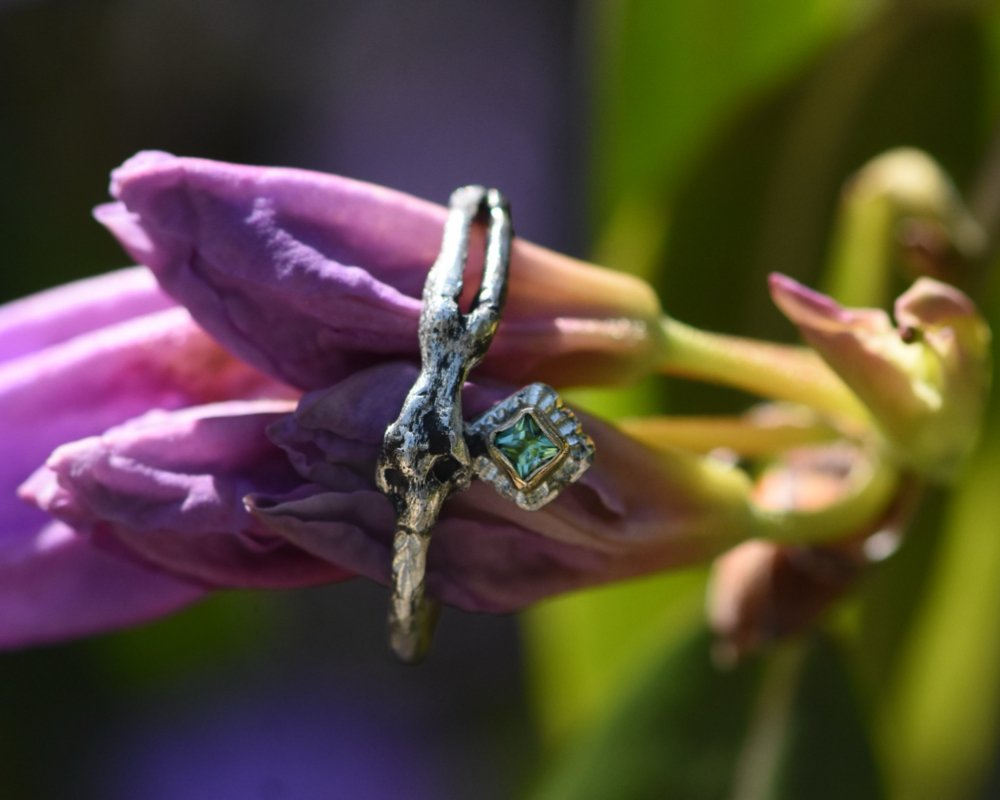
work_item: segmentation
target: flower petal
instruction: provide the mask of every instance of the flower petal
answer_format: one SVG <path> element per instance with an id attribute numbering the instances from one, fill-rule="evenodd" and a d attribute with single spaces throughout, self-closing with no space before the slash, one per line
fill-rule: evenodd
<path id="1" fill-rule="evenodd" d="M 173 408 L 230 397 L 272 394 L 289 397 L 289 390 L 230 357 L 192 322 L 185 309 L 175 308 L 105 327 L 35 353 L 0 364 L 0 430 L 8 455 L 0 464 L 0 516 L 8 522 L 0 536 L 0 550 L 9 539 L 31 533 L 13 523 L 21 510 L 14 497 L 16 488 L 60 444 L 93 434 L 152 408 Z"/>
<path id="2" fill-rule="evenodd" d="M 303 389 L 327 386 L 375 362 L 417 357 L 417 327 L 423 282 L 440 246 L 446 209 L 397 192 L 343 178 L 299 170 L 243 166 L 143 152 L 114 172 L 111 193 L 121 201 L 97 208 L 95 216 L 115 234 L 133 257 L 151 268 L 170 295 L 189 308 L 196 319 L 228 349 L 268 373 Z M 537 376 L 554 383 L 605 382 L 630 378 L 648 367 L 657 347 L 659 306 L 650 287 L 635 278 L 594 267 L 517 240 L 513 249 L 508 305 L 497 338 L 480 370 L 485 375 L 523 383 Z M 465 288 L 467 296 L 475 292 L 479 282 L 470 273 Z"/>
<path id="3" fill-rule="evenodd" d="M 341 579 L 349 574 L 306 554 L 260 525 L 245 509 L 242 498 L 249 492 L 284 492 L 301 483 L 283 455 L 265 436 L 265 427 L 292 408 L 290 402 L 260 400 L 219 403 L 171 412 L 155 411 L 98 435 L 58 448 L 42 469 L 23 486 L 22 493 L 49 513 L 88 535 L 101 547 L 208 586 L 271 587 L 297 586 Z"/>
<path id="4" fill-rule="evenodd" d="M 553 593 L 707 559 L 746 536 L 752 527 L 748 479 L 740 472 L 688 454 L 654 452 L 600 421 L 581 414 L 584 427 L 597 445 L 596 461 L 581 480 L 540 511 L 524 511 L 480 482 L 450 498 L 436 527 L 428 564 L 428 590 L 447 602 L 472 610 L 512 611 Z M 253 511 L 275 530 L 303 548 L 351 570 L 383 582 L 387 580 L 394 520 L 389 501 L 374 488 L 375 462 L 385 427 L 394 417 L 417 373 L 414 366 L 396 362 L 360 372 L 334 387 L 304 396 L 295 414 L 272 427 L 271 436 L 288 451 L 294 465 L 312 483 L 287 496 L 253 497 Z M 486 408 L 505 390 L 468 386 L 464 402 L 469 415 Z"/>
<path id="5" fill-rule="evenodd" d="M 0 363 L 0 437 L 5 445 L 5 457 L 0 463 L 0 605 L 0 643 L 26 642 L 115 626 L 187 603 L 202 593 L 184 581 L 179 582 L 96 551 L 88 539 L 76 536 L 64 525 L 53 526 L 51 516 L 17 499 L 17 489 L 61 443 L 94 434 L 150 408 L 168 408 L 241 394 L 290 394 L 288 389 L 230 357 L 200 330 L 183 309 L 175 308 L 112 324 Z M 47 334 L 38 319 L 36 343 L 60 338 L 75 329 L 57 312 L 57 333 Z M 97 585 L 102 577 L 122 583 L 70 601 L 70 587 Z M 149 585 L 149 598 L 127 598 L 145 582 Z M 88 303 L 58 302 L 56 309 L 84 309 Z M 38 615 L 33 618 L 23 605 L 33 597 Z M 145 281 L 128 276 L 125 285 L 142 287 Z M 45 608 L 65 617 L 44 621 Z M 121 288 L 113 277 L 105 288 Z M 113 319 L 116 313 L 109 310 L 103 319 Z M 74 558 L 80 574 L 72 575 Z M 164 302 L 157 292 L 154 303 Z"/>
<path id="6" fill-rule="evenodd" d="M 0 306 L 0 363 L 52 346 L 93 330 L 167 308 L 174 304 L 161 290 L 152 274 L 146 268 L 134 267 L 70 283 Z"/>
<path id="7" fill-rule="evenodd" d="M 0 561 L 0 648 L 21 647 L 81 636 L 130 625 L 171 613 L 201 598 L 206 593 L 203 588 L 102 552 L 62 523 L 50 521 L 39 532 L 22 558 L 12 559 L 8 551 Z"/>

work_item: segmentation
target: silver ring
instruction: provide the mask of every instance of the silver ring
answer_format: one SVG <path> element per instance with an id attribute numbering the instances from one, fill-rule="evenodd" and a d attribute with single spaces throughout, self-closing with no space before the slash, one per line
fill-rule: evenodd
<path id="1" fill-rule="evenodd" d="M 419 328 L 421 371 L 406 397 L 398 418 L 386 429 L 376 471 L 376 486 L 391 499 L 396 517 L 391 567 L 392 593 L 388 619 L 389 646 L 400 660 L 413 664 L 427 654 L 439 607 L 425 597 L 426 562 L 432 529 L 449 494 L 467 488 L 473 476 L 481 478 L 524 509 L 540 509 L 584 473 L 593 459 L 594 445 L 554 390 L 543 384 L 531 384 L 489 410 L 464 429 L 460 393 L 469 371 L 482 360 L 499 324 L 508 286 L 512 229 L 509 205 L 499 190 L 467 185 L 453 192 L 440 253 L 425 282 Z M 459 303 L 472 226 L 476 221 L 488 224 L 481 286 L 468 312 L 462 312 Z"/>

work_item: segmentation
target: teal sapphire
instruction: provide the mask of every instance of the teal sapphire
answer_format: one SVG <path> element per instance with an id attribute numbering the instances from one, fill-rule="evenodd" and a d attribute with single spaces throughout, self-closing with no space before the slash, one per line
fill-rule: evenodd
<path id="1" fill-rule="evenodd" d="M 559 455 L 561 448 L 547 436 L 531 414 L 523 414 L 513 425 L 494 434 L 493 441 L 495 446 L 512 466 L 520 479 L 526 482 L 533 475 Z"/>

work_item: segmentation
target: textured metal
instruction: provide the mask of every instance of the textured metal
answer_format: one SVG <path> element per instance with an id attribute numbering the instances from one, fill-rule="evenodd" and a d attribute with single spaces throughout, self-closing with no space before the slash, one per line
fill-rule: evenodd
<path id="1" fill-rule="evenodd" d="M 399 417 L 386 431 L 376 473 L 377 486 L 392 500 L 397 519 L 392 558 L 392 594 L 388 622 L 390 647 L 399 659 L 410 664 L 420 660 L 429 646 L 437 610 L 424 596 L 424 580 L 431 530 L 448 495 L 467 487 L 472 477 L 470 456 L 463 434 L 460 391 L 469 371 L 483 358 L 498 326 L 507 291 L 512 227 L 508 204 L 498 190 L 469 185 L 453 192 L 440 255 L 430 270 L 424 289 L 419 334 L 422 369 L 403 404 Z M 472 226 L 475 221 L 487 222 L 486 244 L 481 285 L 469 311 L 463 314 L 459 304 Z"/>
<path id="2" fill-rule="evenodd" d="M 467 425 L 467 437 L 474 454 L 473 468 L 476 476 L 492 485 L 502 495 L 526 510 L 537 510 L 555 498 L 562 489 L 579 479 L 592 463 L 595 450 L 592 440 L 583 431 L 578 419 L 565 405 L 554 389 L 542 383 L 535 383 L 521 389 Z M 558 447 L 558 453 L 525 480 L 495 444 L 495 435 L 510 428 L 526 414 L 530 414 L 547 438 Z"/>

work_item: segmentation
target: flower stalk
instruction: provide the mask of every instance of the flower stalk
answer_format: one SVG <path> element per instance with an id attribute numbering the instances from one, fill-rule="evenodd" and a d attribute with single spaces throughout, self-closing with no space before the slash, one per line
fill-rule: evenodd
<path id="1" fill-rule="evenodd" d="M 882 306 L 891 299 L 895 275 L 909 274 L 910 278 L 924 275 L 956 283 L 964 282 L 963 268 L 980 258 L 986 245 L 985 232 L 969 211 L 949 177 L 937 163 L 924 152 L 910 148 L 899 148 L 880 155 L 863 166 L 845 186 L 825 291 L 846 305 Z"/>
<path id="2" fill-rule="evenodd" d="M 723 450 L 744 458 L 774 456 L 794 447 L 833 442 L 839 435 L 838 431 L 805 409 L 792 408 L 764 407 L 739 416 L 649 416 L 629 418 L 622 421 L 621 426 L 629 435 L 654 447 L 671 447 L 701 453 Z"/>
<path id="3" fill-rule="evenodd" d="M 844 538 L 873 527 L 887 512 L 901 485 L 901 477 L 897 469 L 870 451 L 867 458 L 855 461 L 849 479 L 851 486 L 844 496 L 820 508 L 803 510 L 794 508 L 776 510 L 755 505 L 756 536 L 782 544 L 815 544 Z"/>
<path id="4" fill-rule="evenodd" d="M 868 414 L 857 398 L 814 352 L 806 348 L 758 341 L 741 337 L 703 331 L 666 316 L 660 323 L 665 341 L 658 367 L 661 372 L 734 387 L 762 397 L 799 403 L 834 416 L 863 421 L 868 418 Z"/>

